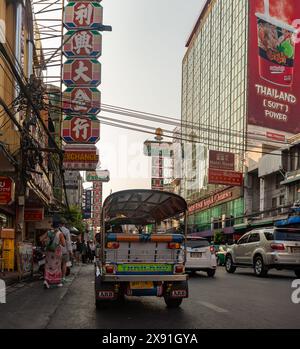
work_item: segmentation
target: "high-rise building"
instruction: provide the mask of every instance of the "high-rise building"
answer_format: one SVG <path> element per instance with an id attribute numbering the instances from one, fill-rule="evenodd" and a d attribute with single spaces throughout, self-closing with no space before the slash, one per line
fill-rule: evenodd
<path id="1" fill-rule="evenodd" d="M 277 7 L 277 0 L 268 0 L 269 9 L 264 9 L 264 0 L 207 0 L 186 45 L 187 51 L 183 59 L 182 74 L 182 116 L 181 135 L 184 144 L 183 177 L 181 183 L 181 193 L 188 202 L 190 207 L 189 226 L 191 232 L 198 232 L 205 236 L 212 236 L 218 231 L 227 234 L 234 233 L 233 225 L 243 224 L 250 189 L 244 192 L 244 186 L 231 186 L 209 184 L 208 168 L 210 150 L 234 153 L 234 170 L 243 173 L 246 180 L 252 164 L 257 164 L 263 153 L 281 147 L 292 133 L 296 133 L 288 123 L 282 121 L 293 121 L 295 112 L 294 108 L 296 99 L 291 88 L 292 73 L 286 73 L 293 62 L 293 45 L 288 37 L 292 32 L 292 20 L 296 18 L 299 4 L 293 0 L 282 0 L 295 9 L 295 13 L 280 13 Z M 282 39 L 287 40 L 280 51 L 277 46 L 271 49 L 267 29 L 275 33 L 279 46 Z M 283 81 L 281 85 L 274 78 L 274 74 L 267 80 L 267 69 L 279 72 Z M 290 56 L 279 63 L 274 61 L 276 53 Z M 285 39 L 281 36 L 284 28 L 287 32 Z M 270 62 L 270 52 L 275 54 Z M 286 109 L 286 115 L 281 111 Z"/>

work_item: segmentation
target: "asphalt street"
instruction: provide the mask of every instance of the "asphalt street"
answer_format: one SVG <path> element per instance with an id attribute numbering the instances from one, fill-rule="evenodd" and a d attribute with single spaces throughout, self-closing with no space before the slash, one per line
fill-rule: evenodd
<path id="1" fill-rule="evenodd" d="M 189 283 L 190 297 L 184 301 L 179 309 L 167 309 L 163 299 L 149 297 L 141 298 L 126 298 L 124 304 L 118 305 L 112 305 L 106 309 L 96 310 L 94 304 L 93 265 L 83 265 L 74 269 L 67 285 L 62 288 L 46 290 L 42 288 L 42 281 L 17 284 L 7 289 L 7 304 L 0 304 L 0 328 L 55 329 L 65 328 L 70 329 L 136 329 L 140 328 L 155 329 L 210 329 L 220 329 L 224 328 L 245 329 L 263 328 L 267 329 L 282 328 L 300 329 L 300 304 L 293 304 L 291 297 L 293 290 L 291 285 L 295 277 L 292 272 L 280 271 L 270 271 L 269 276 L 263 279 L 255 277 L 251 269 L 238 270 L 235 274 L 227 274 L 223 267 L 219 267 L 215 278 L 208 278 L 203 272 L 190 277 Z"/>

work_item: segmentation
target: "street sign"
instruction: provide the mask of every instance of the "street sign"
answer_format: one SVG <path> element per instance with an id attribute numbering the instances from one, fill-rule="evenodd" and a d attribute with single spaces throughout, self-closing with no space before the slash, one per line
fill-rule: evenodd
<path id="1" fill-rule="evenodd" d="M 24 213 L 24 221 L 29 222 L 39 222 L 44 220 L 44 208 L 25 208 Z"/>
<path id="2" fill-rule="evenodd" d="M 101 95 L 100 91 L 96 88 L 78 87 L 70 87 L 65 90 L 63 94 L 63 109 L 66 114 L 80 113 L 91 114 L 98 114 L 101 109 Z"/>
<path id="3" fill-rule="evenodd" d="M 231 185 L 232 186 L 242 186 L 243 184 L 243 174 L 239 172 L 231 171 L 226 171 L 214 169 L 209 169 L 208 172 L 208 183 L 211 184 Z"/>
<path id="4" fill-rule="evenodd" d="M 13 180 L 9 177 L 0 177 L 0 205 L 10 205 L 14 200 L 14 184 Z"/>
<path id="5" fill-rule="evenodd" d="M 102 48 L 102 36 L 99 31 L 94 30 L 88 31 L 83 31 L 73 30 L 67 32 L 64 36 L 64 42 L 63 51 L 65 56 L 69 58 L 87 58 L 85 57 L 97 58 L 101 56 Z"/>
<path id="6" fill-rule="evenodd" d="M 73 116 L 66 116 L 63 122 L 62 131 L 62 137 L 66 143 L 72 143 L 95 144 L 100 138 L 100 122 L 97 120 L 93 120 L 87 117 Z"/>
<path id="7" fill-rule="evenodd" d="M 92 145 L 65 145 L 64 150 L 65 151 L 63 165 L 65 169 L 70 170 L 81 170 L 83 171 L 94 170 L 97 168 L 99 160 L 98 150 L 97 150 L 96 146 Z"/>
<path id="8" fill-rule="evenodd" d="M 109 182 L 110 178 L 110 172 L 107 170 L 98 170 L 94 171 L 91 171 L 87 172 L 86 177 L 86 181 L 89 182 Z"/>
<path id="9" fill-rule="evenodd" d="M 68 30 L 77 29 L 97 29 L 102 24 L 103 18 L 103 9 L 99 2 L 91 1 L 72 1 L 65 7 L 64 20 L 64 25 Z"/>
<path id="10" fill-rule="evenodd" d="M 75 86 L 86 87 L 94 87 L 98 86 L 101 82 L 101 64 L 95 59 L 85 59 L 70 59 L 65 62 L 63 66 L 63 81 L 66 86 L 70 86 L 77 87 Z"/>
<path id="11" fill-rule="evenodd" d="M 211 150 L 209 152 L 209 168 L 213 169 L 226 170 L 234 171 L 235 167 L 235 155 L 234 153 Z"/>

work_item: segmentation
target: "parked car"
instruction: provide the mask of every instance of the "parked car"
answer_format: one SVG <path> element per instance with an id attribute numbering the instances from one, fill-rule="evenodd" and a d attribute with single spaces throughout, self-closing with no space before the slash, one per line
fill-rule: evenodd
<path id="1" fill-rule="evenodd" d="M 255 275 L 260 276 L 266 276 L 269 270 L 273 268 L 280 270 L 285 269 L 294 271 L 297 277 L 300 277 L 300 229 L 290 228 L 273 228 L 263 229 L 263 228 L 248 232 L 239 239 L 237 243 L 228 248 L 226 256 L 225 268 L 228 273 L 234 273 L 237 267 L 253 267 Z"/>
<path id="2" fill-rule="evenodd" d="M 215 275 L 217 264 L 214 246 L 210 245 L 209 241 L 204 238 L 198 237 L 188 236 L 186 246 L 185 245 L 186 251 L 186 261 L 185 270 L 188 272 L 205 271 L 209 277 L 213 277 Z"/>
<path id="3" fill-rule="evenodd" d="M 225 260 L 227 252 L 228 247 L 224 245 L 220 245 L 216 248 L 216 252 L 217 264 L 219 266 L 224 266 L 225 264 Z"/>

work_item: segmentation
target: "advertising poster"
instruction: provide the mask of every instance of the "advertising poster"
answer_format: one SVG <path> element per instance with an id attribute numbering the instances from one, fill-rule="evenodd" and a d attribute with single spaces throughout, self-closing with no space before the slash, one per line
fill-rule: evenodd
<path id="1" fill-rule="evenodd" d="M 297 28 L 300 27 L 300 0 L 250 0 L 249 5 L 249 69 L 248 74 L 249 78 L 248 123 L 252 125 L 260 126 L 285 132 L 296 133 L 300 133 L 299 113 L 300 101 L 300 36 Z"/>

